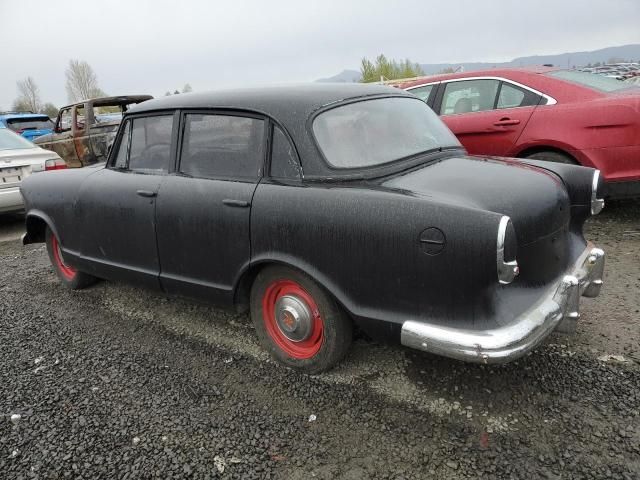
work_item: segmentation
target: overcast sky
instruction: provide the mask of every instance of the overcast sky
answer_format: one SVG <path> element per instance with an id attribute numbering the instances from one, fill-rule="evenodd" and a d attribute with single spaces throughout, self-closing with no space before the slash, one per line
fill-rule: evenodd
<path id="1" fill-rule="evenodd" d="M 64 71 L 70 59 L 86 60 L 95 70 L 101 88 L 109 94 L 148 93 L 157 96 L 189 84 L 197 91 L 222 87 L 308 81 L 337 74 L 344 69 L 358 69 L 361 58 L 383 53 L 392 58 L 407 58 L 420 63 L 479 61 L 506 61 L 519 56 L 589 50 L 640 42 L 640 0 L 482 0 L 398 0 L 394 1 L 358 0 L 276 0 L 262 1 L 68 0 L 0 0 L 0 30 L 3 40 L 0 49 L 0 109 L 10 107 L 16 95 L 16 81 L 31 75 L 40 87 L 42 99 L 60 106 L 66 102 Z"/>

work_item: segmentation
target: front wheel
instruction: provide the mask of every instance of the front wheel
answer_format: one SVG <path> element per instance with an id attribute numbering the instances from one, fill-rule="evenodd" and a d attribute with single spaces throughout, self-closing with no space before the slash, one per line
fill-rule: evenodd
<path id="1" fill-rule="evenodd" d="M 349 318 L 328 294 L 315 282 L 304 274 L 286 267 L 275 266 L 266 268 L 257 275 L 251 290 L 251 316 L 261 343 L 277 360 L 285 365 L 306 373 L 314 374 L 329 370 L 346 355 L 352 340 L 353 327 Z"/>
<path id="2" fill-rule="evenodd" d="M 59 241 L 50 228 L 47 228 L 46 235 L 46 244 L 49 257 L 56 273 L 63 284 L 69 288 L 74 290 L 84 288 L 96 282 L 98 278 L 83 272 L 79 271 L 66 263 L 63 257 Z"/>

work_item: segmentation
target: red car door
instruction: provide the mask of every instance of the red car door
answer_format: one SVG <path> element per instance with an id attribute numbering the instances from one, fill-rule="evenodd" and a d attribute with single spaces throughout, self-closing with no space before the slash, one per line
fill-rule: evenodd
<path id="1" fill-rule="evenodd" d="M 524 129 L 541 98 L 536 94 L 513 84 L 494 79 L 473 79 L 471 80 L 456 80 L 445 83 L 440 109 L 442 119 L 457 137 L 470 154 L 508 156 Z"/>

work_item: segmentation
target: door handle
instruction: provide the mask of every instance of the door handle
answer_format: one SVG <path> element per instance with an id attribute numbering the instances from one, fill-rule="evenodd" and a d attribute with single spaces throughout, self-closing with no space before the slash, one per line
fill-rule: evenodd
<path id="1" fill-rule="evenodd" d="M 137 190 L 136 194 L 142 197 L 155 197 L 157 196 L 157 192 L 152 191 L 148 190 Z"/>
<path id="2" fill-rule="evenodd" d="M 516 119 L 511 119 L 507 117 L 505 117 L 494 123 L 495 126 L 509 126 L 516 125 L 520 124 L 520 120 Z"/>
<path id="3" fill-rule="evenodd" d="M 240 200 L 230 199 L 225 199 L 221 202 L 225 205 L 233 207 L 245 208 L 250 206 L 250 202 Z"/>

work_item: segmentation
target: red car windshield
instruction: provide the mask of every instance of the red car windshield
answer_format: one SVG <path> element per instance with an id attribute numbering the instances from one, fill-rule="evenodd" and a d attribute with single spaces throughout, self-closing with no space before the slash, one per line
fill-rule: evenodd
<path id="1" fill-rule="evenodd" d="M 559 70 L 546 73 L 546 75 L 554 77 L 584 86 L 600 92 L 605 92 L 605 93 L 628 89 L 634 87 L 628 83 L 612 78 L 601 75 L 585 72 L 566 70 Z"/>
<path id="2" fill-rule="evenodd" d="M 313 131 L 318 143 L 328 162 L 333 166 L 339 168 L 354 168 L 373 167 L 443 148 L 454 147 L 461 147 L 459 141 L 431 109 L 422 101 L 415 97 L 392 97 L 354 102 L 325 111 L 317 116 L 313 124 Z"/>

